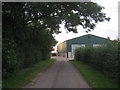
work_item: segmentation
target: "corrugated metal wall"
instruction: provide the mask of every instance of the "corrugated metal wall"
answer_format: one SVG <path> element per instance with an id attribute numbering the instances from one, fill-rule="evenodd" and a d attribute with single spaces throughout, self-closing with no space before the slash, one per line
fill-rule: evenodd
<path id="1" fill-rule="evenodd" d="M 102 44 L 107 43 L 108 39 L 107 39 L 100 37 L 89 34 L 76 38 L 72 39 L 66 41 L 67 45 L 67 51 L 69 52 L 73 51 L 71 49 L 71 45 L 74 44 L 85 44 L 87 46 L 93 46 L 93 44 Z"/>
<path id="2" fill-rule="evenodd" d="M 65 41 L 61 43 L 57 46 L 57 51 L 59 56 L 67 57 L 67 52 L 66 41 Z"/>

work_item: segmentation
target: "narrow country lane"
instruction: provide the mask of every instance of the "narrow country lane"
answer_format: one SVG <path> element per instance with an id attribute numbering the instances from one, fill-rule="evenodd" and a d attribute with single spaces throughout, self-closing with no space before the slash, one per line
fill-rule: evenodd
<path id="1" fill-rule="evenodd" d="M 87 83 L 76 69 L 68 60 L 68 59 L 61 57 L 56 57 L 58 59 L 54 62 L 56 63 L 53 63 L 51 67 L 46 70 L 42 72 L 40 72 L 34 80 L 23 88 L 89 88 L 89 85 Z"/>

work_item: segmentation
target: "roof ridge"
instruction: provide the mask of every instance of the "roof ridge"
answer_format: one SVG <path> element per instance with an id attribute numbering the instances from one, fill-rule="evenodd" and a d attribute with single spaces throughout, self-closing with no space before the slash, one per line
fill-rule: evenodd
<path id="1" fill-rule="evenodd" d="M 93 34 L 88 34 L 80 36 L 70 39 L 69 40 L 75 39 L 81 37 L 89 35 L 91 35 Z M 68 41 L 67 39 L 66 41 Z M 93 35 L 93 36 L 94 36 L 95 35 Z"/>
<path id="2" fill-rule="evenodd" d="M 58 44 L 65 43 L 63 42 L 71 40 L 75 39 L 86 36 L 90 35 L 93 36 L 100 38 L 107 39 L 107 38 L 102 37 L 91 34 L 87 34 L 80 36 L 67 40 L 64 41 Z"/>

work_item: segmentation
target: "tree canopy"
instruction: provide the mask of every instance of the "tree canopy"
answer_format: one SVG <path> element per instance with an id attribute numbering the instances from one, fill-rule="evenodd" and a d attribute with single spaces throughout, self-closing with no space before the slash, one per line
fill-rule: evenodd
<path id="1" fill-rule="evenodd" d="M 95 28 L 95 27 L 98 22 L 102 22 L 106 20 L 108 21 L 111 19 L 108 17 L 106 17 L 106 14 L 102 12 L 102 8 L 103 9 L 105 8 L 101 6 L 96 3 L 90 2 L 55 2 L 25 2 L 21 3 L 3 3 L 3 10 L 5 10 L 4 14 L 5 13 L 14 13 L 15 15 L 15 16 L 11 18 L 17 19 L 16 18 L 21 21 L 21 18 L 24 22 L 23 25 L 27 24 L 33 24 L 33 22 L 37 24 L 39 26 L 36 28 L 40 28 L 40 29 L 44 28 L 50 31 L 50 33 L 57 33 L 61 32 L 59 30 L 60 26 L 59 26 L 63 21 L 65 28 L 69 31 L 74 31 L 72 32 L 77 33 L 77 31 L 76 27 L 79 25 L 81 25 L 84 29 L 88 29 L 88 31 Z M 12 10 L 10 11 L 9 5 L 10 6 L 11 4 L 13 8 L 11 8 Z"/>

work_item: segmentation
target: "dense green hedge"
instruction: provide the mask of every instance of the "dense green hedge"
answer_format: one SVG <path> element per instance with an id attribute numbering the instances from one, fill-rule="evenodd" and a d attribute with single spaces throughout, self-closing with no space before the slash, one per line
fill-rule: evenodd
<path id="1" fill-rule="evenodd" d="M 2 62 L 3 66 L 2 71 L 3 79 L 10 77 L 15 75 L 16 72 L 24 68 L 31 67 L 32 65 L 37 63 L 42 60 L 46 60 L 46 59 L 50 58 L 50 52 L 53 46 L 54 44 L 55 46 L 56 41 L 54 39 L 52 35 L 45 31 L 41 32 L 37 34 L 41 36 L 36 38 L 40 40 L 34 41 L 36 40 L 32 41 L 33 38 L 31 37 L 32 38 L 25 41 L 27 42 L 20 42 L 23 44 L 21 44 L 17 42 L 16 43 L 14 39 L 6 38 L 8 37 L 3 38 L 3 43 L 2 41 L 3 45 L 2 54 L 3 60 Z M 45 33 L 44 34 L 42 37 L 43 32 Z"/>
<path id="2" fill-rule="evenodd" d="M 14 76 L 16 72 L 20 71 L 21 69 L 30 67 L 34 65 L 36 63 L 40 62 L 41 60 L 45 60 L 49 58 L 52 47 L 57 43 L 52 34 L 54 30 L 53 29 L 57 30 L 55 29 L 57 28 L 51 28 L 48 24 L 46 28 L 46 23 L 43 23 L 44 19 L 39 19 L 37 13 L 39 12 L 37 6 L 31 3 L 2 3 L 2 43 L 2 78 L 5 79 L 9 77 Z M 56 26 L 50 23 L 53 27 L 55 27 Z M 25 12 L 28 12 L 28 14 L 26 13 L 25 15 Z M 32 13 L 31 11 L 32 9 Z M 46 20 L 45 22 L 47 22 Z M 41 21 L 43 22 L 40 22 Z"/>
<path id="3" fill-rule="evenodd" d="M 106 45 L 107 46 L 92 48 L 94 47 L 90 47 L 80 48 L 76 49 L 75 54 L 75 59 L 81 61 L 85 62 L 91 65 L 97 69 L 104 72 L 106 75 L 113 79 L 118 80 L 119 74 L 119 70 L 118 72 L 119 68 L 118 51 L 118 43 L 116 42 L 111 42 Z"/>
<path id="4" fill-rule="evenodd" d="M 12 76 L 12 74 L 16 72 L 16 70 L 17 72 L 20 67 L 21 62 L 18 58 L 17 60 L 16 47 L 16 42 L 15 44 L 14 40 L 7 39 L 3 39 L 3 43 L 2 56 L 3 61 L 4 60 L 2 64 L 3 68 L 2 66 L 3 71 L 2 69 L 3 74 L 2 72 L 4 78 L 11 76 Z"/>

